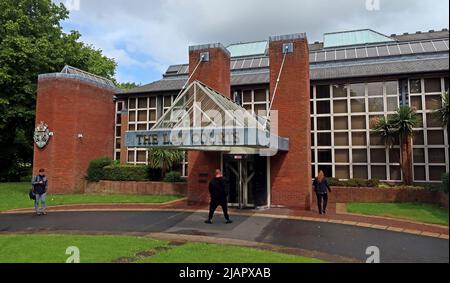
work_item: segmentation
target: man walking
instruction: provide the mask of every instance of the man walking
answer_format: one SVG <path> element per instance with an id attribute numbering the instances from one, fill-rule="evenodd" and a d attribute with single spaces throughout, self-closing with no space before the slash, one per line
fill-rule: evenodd
<path id="1" fill-rule="evenodd" d="M 33 193 L 35 194 L 35 207 L 36 215 L 46 215 L 45 204 L 46 193 L 48 188 L 48 180 L 46 176 L 45 177 L 45 172 L 44 168 L 39 170 L 39 174 L 38 176 L 34 176 L 32 180 Z M 39 199 L 41 202 L 41 206 L 42 210 L 39 210 Z"/>
<path id="2" fill-rule="evenodd" d="M 204 222 L 208 224 L 212 224 L 212 219 L 215 211 L 219 205 L 221 206 L 226 220 L 226 224 L 231 224 L 232 222 L 229 217 L 228 212 L 228 199 L 227 201 L 228 194 L 228 190 L 226 181 L 222 174 L 221 170 L 217 169 L 215 173 L 215 177 L 210 181 L 209 186 L 209 190 L 211 198 L 210 204 L 209 215 L 208 219 Z"/>

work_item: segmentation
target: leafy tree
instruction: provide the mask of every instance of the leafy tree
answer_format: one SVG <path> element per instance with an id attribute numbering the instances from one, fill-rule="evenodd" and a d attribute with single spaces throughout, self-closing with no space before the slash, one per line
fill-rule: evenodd
<path id="1" fill-rule="evenodd" d="M 121 89 L 123 90 L 127 90 L 135 88 L 140 86 L 140 84 L 137 84 L 133 82 L 127 82 L 125 83 L 116 83 L 116 86 Z"/>
<path id="2" fill-rule="evenodd" d="M 400 162 L 402 173 L 403 173 L 404 183 L 408 185 L 412 184 L 413 180 L 412 171 L 412 141 L 413 129 L 418 123 L 418 116 L 415 111 L 415 110 L 408 106 L 400 106 L 400 108 L 391 116 L 387 119 L 383 118 L 379 119 L 372 128 L 384 138 L 386 145 L 390 147 L 395 143 L 394 141 L 398 140 L 400 144 Z"/>
<path id="3" fill-rule="evenodd" d="M 171 169 L 176 164 L 181 162 L 186 154 L 182 151 L 178 150 L 166 149 L 152 148 L 148 150 L 149 154 L 148 156 L 149 164 L 150 169 L 161 169 L 163 178 L 166 174 L 167 170 Z"/>
<path id="4" fill-rule="evenodd" d="M 18 180 L 23 170 L 24 164 L 29 166 L 32 162 L 33 148 L 33 138 L 37 81 L 38 74 L 58 72 L 67 64 L 110 79 L 114 79 L 116 64 L 113 60 L 102 55 L 102 51 L 79 41 L 81 34 L 75 30 L 67 34 L 63 32 L 60 22 L 69 17 L 69 12 L 62 4 L 57 5 L 48 0 L 1 0 L 0 5 L 0 145 L 0 181 L 14 181 Z"/>

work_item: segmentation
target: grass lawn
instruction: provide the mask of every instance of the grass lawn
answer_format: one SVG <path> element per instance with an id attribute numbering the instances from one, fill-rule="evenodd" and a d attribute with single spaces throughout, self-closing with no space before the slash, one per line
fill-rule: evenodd
<path id="1" fill-rule="evenodd" d="M 177 196 L 153 196 L 145 195 L 147 196 L 135 195 L 92 195 L 88 194 L 60 195 L 53 195 L 49 193 L 46 199 L 46 205 L 49 206 L 71 204 L 111 203 L 162 203 L 174 200 L 181 198 Z M 28 198 L 28 194 L 31 187 L 31 183 L 0 183 L 0 211 L 22 208 L 30 208 L 34 206 L 34 202 Z"/>
<path id="2" fill-rule="evenodd" d="M 70 255 L 66 255 L 66 249 L 71 246 L 78 247 L 80 252 L 80 263 L 109 263 L 121 258 L 129 258 L 130 262 L 173 263 L 275 263 L 281 262 L 286 263 L 290 262 L 299 263 L 317 263 L 322 261 L 315 259 L 248 248 L 220 245 L 197 243 L 191 243 L 171 246 L 169 242 L 140 237 L 118 236 L 90 236 L 68 235 L 0 235 L 0 263 L 64 263 Z M 41 245 L 36 243 L 46 243 Z"/>
<path id="3" fill-rule="evenodd" d="M 399 218 L 420 222 L 434 224 L 445 225 L 449 225 L 448 210 L 435 205 L 430 204 L 408 203 L 347 203 L 347 211 L 351 213 L 380 216 Z"/>

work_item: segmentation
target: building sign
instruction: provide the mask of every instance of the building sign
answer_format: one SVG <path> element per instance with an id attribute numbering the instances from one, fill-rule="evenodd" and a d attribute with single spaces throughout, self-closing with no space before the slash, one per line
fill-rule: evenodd
<path id="1" fill-rule="evenodd" d="M 282 150 L 287 150 L 288 145 L 288 141 L 283 139 L 280 146 L 280 139 L 276 136 L 271 135 L 267 132 L 252 128 L 198 128 L 184 129 L 140 131 L 129 131 L 125 133 L 125 144 L 127 147 L 148 148 L 155 147 L 180 148 L 185 149 L 203 147 L 238 147 L 267 148 L 276 147 Z"/>
<path id="2" fill-rule="evenodd" d="M 48 126 L 43 122 L 40 122 L 36 128 L 35 127 L 34 136 L 34 141 L 36 145 L 39 149 L 42 149 L 47 145 L 52 134 L 49 130 Z"/>

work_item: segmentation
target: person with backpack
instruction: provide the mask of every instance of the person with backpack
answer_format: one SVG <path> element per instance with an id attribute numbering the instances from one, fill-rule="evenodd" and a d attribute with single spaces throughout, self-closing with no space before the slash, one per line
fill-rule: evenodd
<path id="1" fill-rule="evenodd" d="M 314 179 L 313 186 L 317 197 L 317 201 L 319 214 L 326 214 L 326 210 L 328 202 L 328 192 L 331 193 L 331 189 L 325 177 L 324 172 L 320 169 L 318 176 Z M 322 204 L 322 200 L 323 202 L 323 207 Z"/>
<path id="2" fill-rule="evenodd" d="M 35 200 L 35 207 L 36 215 L 47 215 L 46 210 L 45 203 L 46 195 L 48 188 L 48 180 L 45 174 L 45 169 L 40 169 L 38 175 L 33 177 L 32 182 L 32 193 L 34 194 Z M 39 200 L 41 203 L 41 211 L 39 208 Z"/>

